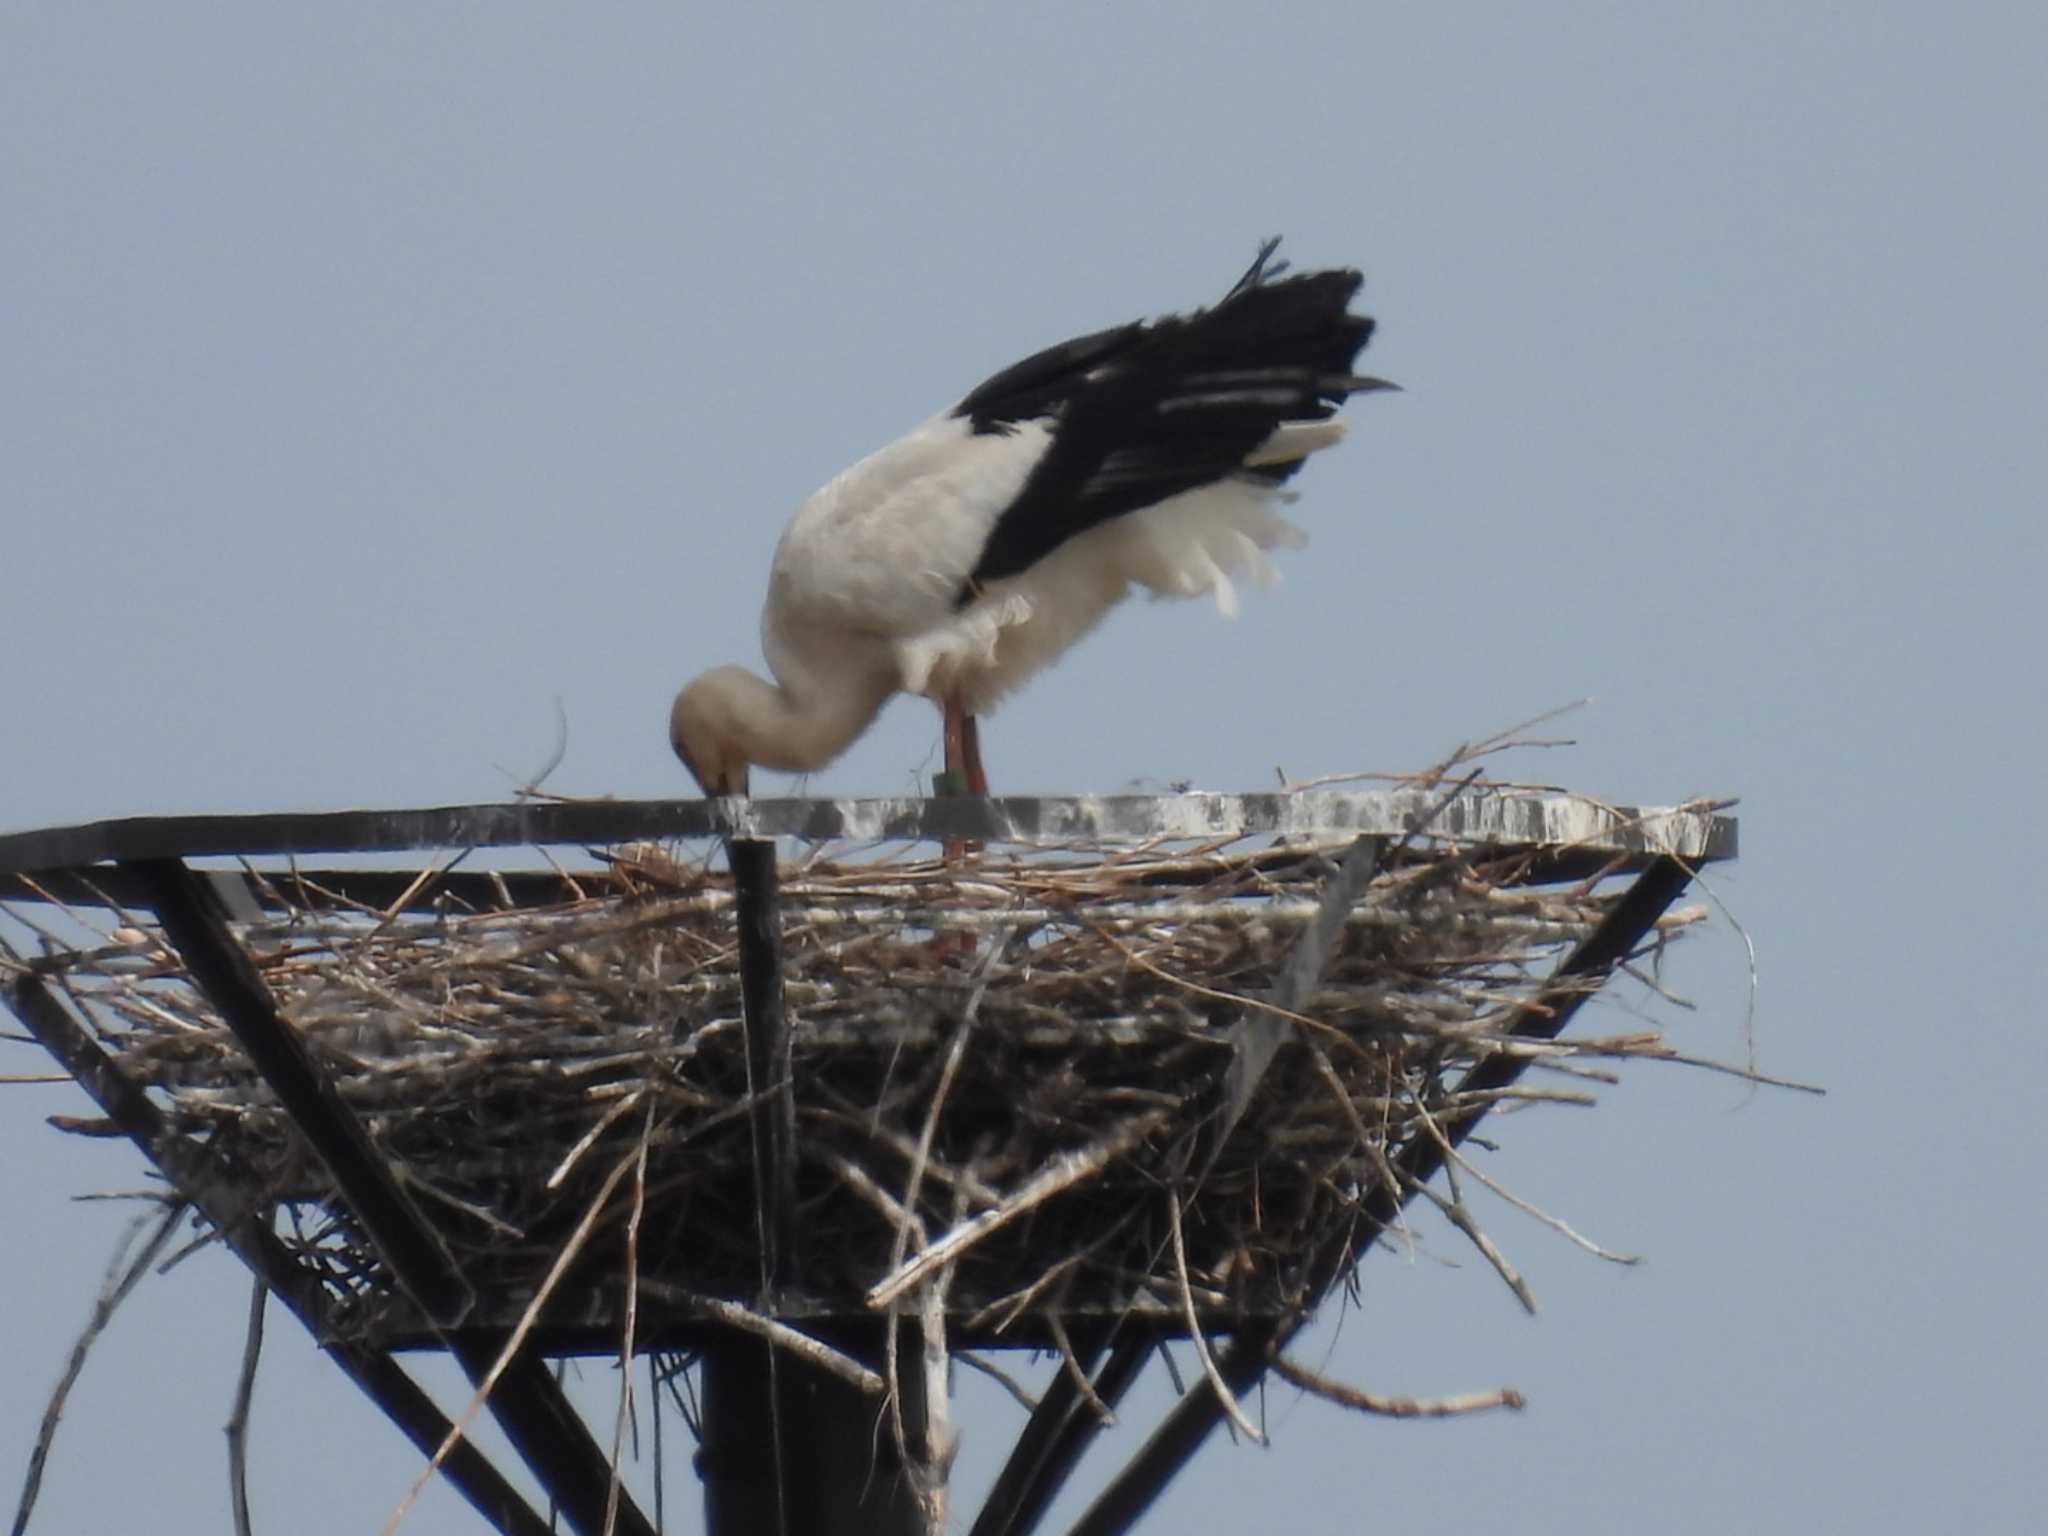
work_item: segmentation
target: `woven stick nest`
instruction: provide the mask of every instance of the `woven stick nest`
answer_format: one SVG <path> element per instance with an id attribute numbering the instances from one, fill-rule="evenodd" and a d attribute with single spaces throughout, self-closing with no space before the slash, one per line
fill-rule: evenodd
<path id="1" fill-rule="evenodd" d="M 1283 1048 L 1239 1116 L 1225 1112 L 1229 1065 L 1314 916 L 1344 844 L 1241 843 L 1196 849 L 984 851 L 975 861 L 833 862 L 819 855 L 783 870 L 781 922 L 798 1150 L 796 1266 L 772 1309 L 786 1317 L 844 1318 L 917 1305 L 935 1279 L 952 1323 L 984 1341 L 1041 1339 L 1047 1315 L 1198 1313 L 1204 1329 L 1303 1301 L 1313 1256 L 1352 1228 L 1361 1194 L 1393 1176 L 1387 1152 L 1455 1108 L 1453 1084 L 1492 1052 L 1530 1053 L 1570 1074 L 1584 1056 L 1663 1053 L 1651 1030 L 1605 1041 L 1537 1045 L 1509 1037 L 1559 958 L 1598 924 L 1614 897 L 1594 882 L 1547 888 L 1510 885 L 1517 868 L 1427 846 L 1379 872 L 1351 912 Z M 283 915 L 240 929 L 265 981 L 463 1270 L 484 1318 L 515 1319 L 581 1225 L 590 1239 L 549 1302 L 548 1319 L 600 1327 L 619 1312 L 628 1203 L 615 1174 L 646 1148 L 638 1259 L 642 1299 L 760 1300 L 762 1273 L 732 884 L 727 875 L 636 846 L 567 881 L 560 905 L 397 914 L 362 909 L 279 874 L 266 876 Z M 209 1139 L 254 1201 L 283 1208 L 287 1240 L 336 1293 L 344 1333 L 388 1344 L 424 1331 L 247 1058 L 153 930 L 123 925 L 54 972 L 129 1073 L 158 1092 L 180 1130 Z M 1551 1074 L 1504 1096 L 1584 1100 L 1584 1082 Z M 1698 916 L 1668 914 L 1653 942 Z"/>

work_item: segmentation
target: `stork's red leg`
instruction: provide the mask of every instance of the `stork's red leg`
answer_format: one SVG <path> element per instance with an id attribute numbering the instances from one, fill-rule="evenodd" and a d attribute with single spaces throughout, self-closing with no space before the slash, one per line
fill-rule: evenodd
<path id="1" fill-rule="evenodd" d="M 948 790 L 956 790 L 965 779 L 966 737 L 968 721 L 962 702 L 956 697 L 948 696 L 941 704 L 943 722 L 942 733 L 944 765 L 944 781 Z"/>
<path id="2" fill-rule="evenodd" d="M 969 794 L 986 797 L 990 791 L 980 752 L 977 716 L 963 711 L 961 737 L 966 788 Z"/>
<path id="3" fill-rule="evenodd" d="M 940 781 L 941 793 L 986 795 L 987 786 L 980 759 L 977 722 L 957 696 L 949 696 L 942 703 L 945 768 Z M 947 839 L 943 849 L 945 861 L 952 864 L 980 851 L 981 844 L 972 840 Z"/>

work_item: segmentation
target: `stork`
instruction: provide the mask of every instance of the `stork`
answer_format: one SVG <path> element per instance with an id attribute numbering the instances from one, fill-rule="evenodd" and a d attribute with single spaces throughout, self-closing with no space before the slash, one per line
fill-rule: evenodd
<path id="1" fill-rule="evenodd" d="M 798 507 L 775 551 L 760 628 L 772 682 L 736 665 L 700 674 L 678 693 L 669 718 L 672 747 L 707 795 L 746 794 L 752 765 L 788 772 L 816 771 L 848 749 L 896 692 L 924 694 L 942 709 L 945 768 L 952 788 L 987 794 L 976 719 L 1079 641 L 1136 585 L 1164 598 L 1210 595 L 1226 618 L 1237 613 L 1237 578 L 1272 584 L 1268 551 L 1306 541 L 1279 509 L 1302 462 L 1344 435 L 1335 413 L 1350 394 L 1396 387 L 1353 371 L 1375 322 L 1349 311 L 1362 275 L 1346 268 L 1290 275 L 1267 240 L 1250 268 L 1213 307 L 1093 332 L 1040 351 L 988 378 L 953 406 L 841 473 Z"/>

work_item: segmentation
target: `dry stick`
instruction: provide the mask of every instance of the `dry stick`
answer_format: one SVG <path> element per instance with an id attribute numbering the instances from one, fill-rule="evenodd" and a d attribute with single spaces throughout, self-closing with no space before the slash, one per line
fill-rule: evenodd
<path id="1" fill-rule="evenodd" d="M 551 1190 L 557 1188 L 589 1149 L 597 1142 L 608 1129 L 633 1108 L 647 1090 L 644 1084 L 613 1105 L 569 1151 L 547 1178 L 544 1187 Z"/>
<path id="2" fill-rule="evenodd" d="M 976 1351 L 961 1351 L 953 1356 L 959 1363 L 984 1375 L 995 1381 L 1016 1401 L 1028 1411 L 1036 1408 L 1038 1400 L 1018 1379 Z"/>
<path id="3" fill-rule="evenodd" d="M 1283 1021 L 1332 1035 L 1344 1043 L 1355 1046 L 1355 1042 L 1323 1022 L 1273 1003 L 1266 999 L 1211 988 L 1167 971 L 1098 924 L 1086 925 L 1119 952 L 1124 959 L 1161 981 L 1194 995 L 1271 1015 Z"/>
<path id="4" fill-rule="evenodd" d="M 644 1294 L 666 1303 L 686 1307 L 728 1327 L 751 1333 L 813 1366 L 836 1376 L 869 1396 L 881 1396 L 888 1389 L 884 1378 L 844 1353 L 806 1333 L 738 1304 L 645 1276 L 639 1283 Z"/>
<path id="5" fill-rule="evenodd" d="M 953 1450 L 948 1429 L 948 1354 L 945 1299 L 955 1269 L 947 1265 L 919 1286 L 923 1378 L 921 1391 L 923 1428 L 921 1454 L 915 1465 L 914 1491 L 931 1536 L 943 1536 L 946 1524 L 948 1473 Z M 956 1194 L 956 1216 L 964 1206 L 962 1198 Z"/>
<path id="6" fill-rule="evenodd" d="M 1447 1417 L 1504 1407 L 1520 1411 L 1527 1405 L 1522 1393 L 1510 1386 L 1491 1391 L 1428 1399 L 1384 1396 L 1341 1384 L 1308 1369 L 1284 1354 L 1274 1356 L 1270 1368 L 1285 1380 L 1303 1390 L 1337 1404 L 1363 1412 L 1396 1418 Z"/>
<path id="7" fill-rule="evenodd" d="M 1512 1087 L 1448 1093 L 1441 1102 L 1447 1110 L 1460 1110 L 1478 1106 L 1498 1106 L 1504 1103 L 1543 1103 L 1579 1107 L 1597 1107 L 1599 1100 L 1596 1094 L 1586 1090 L 1529 1088 L 1517 1085 Z"/>
<path id="8" fill-rule="evenodd" d="M 999 931 L 993 935 L 960 1018 L 913 1153 L 902 1205 L 907 1220 L 897 1228 L 890 1261 L 892 1270 L 901 1264 L 910 1238 L 908 1217 L 916 1211 L 922 1183 L 943 1105 L 964 1058 L 966 1045 L 995 965 L 1007 943 L 1007 931 Z"/>
<path id="9" fill-rule="evenodd" d="M 1694 880 L 1744 945 L 1747 967 L 1747 982 L 1744 1027 L 1743 1033 L 1752 1067 L 1756 1056 L 1755 1028 L 1759 999 L 1759 978 L 1756 949 L 1752 936 L 1736 918 L 1720 897 L 1714 885 L 1705 878 L 1703 869 L 1695 868 L 1691 871 Z"/>
<path id="10" fill-rule="evenodd" d="M 864 1169 L 836 1150 L 824 1152 L 822 1159 L 831 1170 L 857 1196 L 868 1204 L 894 1227 L 909 1226 L 916 1243 L 921 1247 L 926 1239 L 922 1221 L 915 1214 L 908 1211 Z"/>
<path id="11" fill-rule="evenodd" d="M 1114 1411 L 1101 1398 L 1087 1372 L 1083 1369 L 1060 1316 L 1060 1309 L 1056 1306 L 1047 1309 L 1044 1315 L 1047 1325 L 1061 1356 L 1062 1367 L 1081 1397 L 1092 1409 L 1105 1427 L 1113 1427 L 1118 1421 Z"/>
<path id="12" fill-rule="evenodd" d="M 1423 1122 L 1451 1165 L 1468 1172 L 1485 1187 L 1515 1208 L 1549 1226 L 1593 1256 L 1622 1265 L 1637 1265 L 1643 1257 L 1609 1250 L 1581 1234 L 1566 1222 L 1510 1190 L 1470 1160 L 1444 1137 L 1433 1116 Z"/>
<path id="13" fill-rule="evenodd" d="M 916 1143 L 890 1126 L 872 1124 L 866 1116 L 846 1106 L 845 1101 L 821 1085 L 818 1093 L 840 1108 L 833 1110 L 806 1110 L 807 1114 L 843 1124 L 879 1146 L 886 1148 L 909 1162 L 916 1159 Z M 1002 1194 L 966 1169 L 954 1169 L 942 1162 L 927 1160 L 926 1173 L 964 1191 L 978 1204 L 988 1206 L 1000 1205 Z"/>
<path id="14" fill-rule="evenodd" d="M 965 1049 L 993 970 L 1008 942 L 1009 930 L 1001 929 L 991 936 L 957 1026 L 917 1142 L 901 1205 L 904 1215 L 893 1237 L 890 1264 L 892 1271 L 901 1264 L 912 1234 L 912 1225 L 940 1114 L 965 1054 Z M 900 1319 L 892 1306 L 884 1327 L 884 1363 L 888 1376 L 888 1407 L 892 1438 L 906 1468 L 937 1465 L 936 1456 L 929 1464 L 911 1453 L 902 1419 L 897 1353 Z M 938 1312 L 939 1348 L 943 1353 L 943 1269 L 934 1301 L 933 1287 L 927 1286 L 922 1302 L 925 1361 L 927 1369 L 927 1399 L 923 1411 L 928 1428 L 935 1410 L 929 1400 L 932 1315 Z M 944 1375 L 941 1367 L 937 1413 L 941 1423 L 945 1416 Z M 931 1514 L 922 1485 L 917 1491 L 930 1523 Z M 943 1507 L 934 1529 L 943 1529 Z"/>
<path id="15" fill-rule="evenodd" d="M 464 849 L 443 865 L 437 865 L 430 861 L 408 885 L 400 896 L 383 910 L 376 924 L 361 935 L 359 941 L 364 946 L 373 941 L 403 914 L 417 896 L 433 881 L 452 871 L 471 856 L 477 850 L 473 847 Z"/>
<path id="16" fill-rule="evenodd" d="M 1268 1437 L 1245 1417 L 1233 1394 L 1218 1370 L 1196 1312 L 1189 1282 L 1178 1197 L 1172 1189 L 1165 1191 L 1169 1212 L 1171 1248 L 1179 1281 L 1182 1312 L 1194 1350 L 1224 1413 L 1235 1426 L 1254 1442 L 1263 1445 Z"/>
<path id="17" fill-rule="evenodd" d="M 631 1366 L 637 1322 L 638 1294 L 638 1234 L 645 1207 L 647 1158 L 652 1129 L 654 1102 L 650 1098 L 634 1165 L 634 1190 L 625 1230 L 626 1290 L 620 1360 L 620 1398 L 615 1420 L 610 1486 L 603 1529 L 605 1536 L 612 1536 L 617 1518 L 621 1488 L 619 1472 L 623 1451 L 623 1440 L 631 1402 Z"/>
<path id="18" fill-rule="evenodd" d="M 1460 1230 L 1506 1283 L 1528 1313 L 1533 1314 L 1539 1310 L 1533 1292 L 1513 1265 L 1485 1233 L 1462 1201 L 1455 1201 L 1440 1194 L 1423 1182 L 1409 1180 L 1410 1186 L 1432 1204 L 1455 1226 Z"/>
<path id="19" fill-rule="evenodd" d="M 23 1536 L 36 1503 L 43 1474 L 62 1412 L 94 1342 L 110 1323 L 114 1313 L 163 1251 L 187 1207 L 182 1200 L 167 1205 L 154 1231 L 122 1271 L 121 1264 L 146 1218 L 138 1217 L 130 1225 L 110 1262 L 100 1291 L 84 1329 L 74 1343 L 69 1361 L 49 1400 L 30 1458 L 11 1536 Z"/>
<path id="20" fill-rule="evenodd" d="M 1584 707 L 1593 701 L 1589 698 L 1581 698 L 1550 708 L 1478 741 L 1463 744 L 1438 766 L 1413 774 L 1387 774 L 1367 772 L 1336 773 L 1301 781 L 1283 782 L 1282 793 L 1296 793 L 1336 783 L 1370 779 L 1431 785 L 1451 769 L 1469 761 L 1501 751 L 1526 747 L 1550 747 L 1572 744 L 1561 740 L 1516 741 L 1522 732 Z"/>
<path id="21" fill-rule="evenodd" d="M 873 1287 L 864 1295 L 865 1304 L 875 1311 L 887 1306 L 936 1268 L 956 1261 L 966 1249 L 1058 1194 L 1099 1174 L 1109 1163 L 1129 1151 L 1167 1122 L 1171 1114 L 1162 1108 L 1122 1123 L 1109 1135 L 1055 1159 L 1001 1205 L 962 1222 Z"/>
<path id="22" fill-rule="evenodd" d="M 1781 1088 L 1817 1096 L 1826 1096 L 1828 1090 L 1822 1086 L 1762 1073 L 1743 1067 L 1681 1052 L 1653 1043 L 1614 1053 L 1628 1058 L 1679 1065 L 1733 1077 L 1750 1085 Z"/>
<path id="23" fill-rule="evenodd" d="M 243 1357 L 231 1414 L 224 1430 L 228 1445 L 232 1515 L 236 1536 L 253 1536 L 247 1489 L 247 1431 L 255 1381 L 262 1345 L 268 1288 L 260 1275 L 254 1274 Z"/>
<path id="24" fill-rule="evenodd" d="M 653 1352 L 648 1357 L 653 1446 L 652 1468 L 654 1491 L 654 1518 L 657 1532 L 665 1532 L 665 1494 L 663 1430 L 664 1410 L 661 1388 L 659 1360 Z"/>
<path id="25" fill-rule="evenodd" d="M 1310 1053 L 1310 1058 L 1319 1079 L 1329 1091 L 1331 1097 L 1341 1110 L 1358 1147 L 1369 1149 L 1375 1145 L 1374 1138 L 1359 1115 L 1357 1109 L 1330 1059 L 1318 1042 L 1305 1042 Z"/>
<path id="26" fill-rule="evenodd" d="M 1025 1286 L 987 1303 L 967 1320 L 969 1333 L 977 1333 L 987 1325 L 998 1335 L 1005 1333 L 1044 1291 L 1067 1276 L 1092 1254 L 1097 1244 L 1091 1244 L 1089 1248 L 1060 1259 Z"/>
<path id="27" fill-rule="evenodd" d="M 436 1202 L 447 1206 L 515 1241 L 522 1240 L 527 1236 L 521 1229 L 505 1221 L 487 1208 L 448 1193 L 403 1164 L 393 1164 L 393 1173 L 401 1187 L 418 1193 Z"/>

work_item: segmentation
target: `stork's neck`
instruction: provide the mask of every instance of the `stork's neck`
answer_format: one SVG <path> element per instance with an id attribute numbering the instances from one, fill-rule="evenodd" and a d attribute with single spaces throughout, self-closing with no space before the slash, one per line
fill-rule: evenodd
<path id="1" fill-rule="evenodd" d="M 795 686 L 769 682 L 737 666 L 723 672 L 731 693 L 733 737 L 747 761 L 777 771 L 807 772 L 822 768 L 846 749 L 874 719 L 894 688 L 888 680 L 852 674 L 834 678 L 829 684 L 799 683 Z"/>

